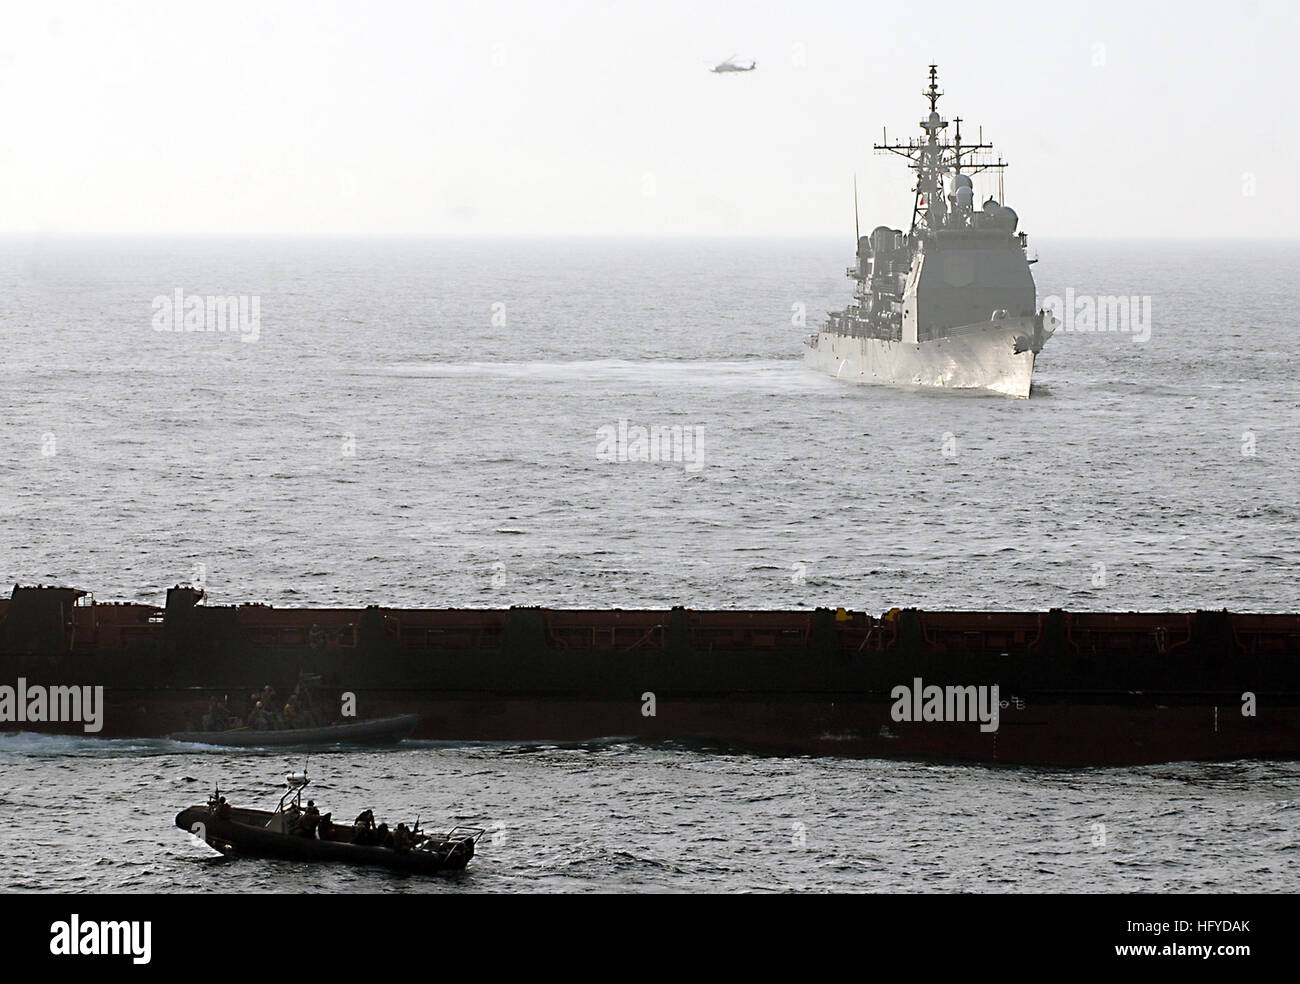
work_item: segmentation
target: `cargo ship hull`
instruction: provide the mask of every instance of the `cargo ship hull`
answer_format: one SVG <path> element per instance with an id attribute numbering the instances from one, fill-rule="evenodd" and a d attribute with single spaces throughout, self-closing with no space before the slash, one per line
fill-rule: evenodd
<path id="1" fill-rule="evenodd" d="M 358 701 L 376 716 L 417 713 L 421 719 L 411 738 L 455 743 L 575 744 L 613 740 L 646 743 L 675 743 L 765 754 L 892 758 L 1033 765 L 1097 766 L 1250 759 L 1300 760 L 1300 696 L 1273 699 L 1259 717 L 1245 718 L 1232 694 L 1205 695 L 1204 702 L 1163 694 L 1095 695 L 1086 703 L 1076 697 L 1053 700 L 1031 696 L 1023 712 L 1004 711 L 998 732 L 982 733 L 976 723 L 899 723 L 892 718 L 890 697 L 808 695 L 762 698 L 741 694 L 724 697 L 668 697 L 653 718 L 643 715 L 638 700 L 468 695 L 360 690 Z M 115 689 L 106 700 L 102 738 L 161 738 L 196 721 L 209 697 L 231 692 L 238 687 L 191 691 Z M 5 723 L 2 729 L 84 735 L 79 724 Z"/>
<path id="2" fill-rule="evenodd" d="M 559 610 L 528 608 L 497 610 L 287 609 L 203 606 L 186 590 L 172 589 L 167 606 L 86 604 L 71 589 L 18 589 L 9 603 L 0 602 L 0 687 L 104 687 L 98 731 L 75 721 L 18 720 L 11 702 L 0 729 L 151 738 L 194 729 L 211 699 L 246 697 L 269 684 L 286 694 L 303 672 L 317 675 L 363 719 L 418 713 L 416 737 L 454 742 L 580 742 L 608 739 L 713 743 L 765 753 L 890 757 L 1077 766 L 1252 758 L 1300 759 L 1300 615 L 1225 613 L 930 612 L 897 609 L 881 617 L 840 611 Z M 997 703 L 996 721 L 911 715 L 898 690 L 931 688 L 980 688 Z"/>

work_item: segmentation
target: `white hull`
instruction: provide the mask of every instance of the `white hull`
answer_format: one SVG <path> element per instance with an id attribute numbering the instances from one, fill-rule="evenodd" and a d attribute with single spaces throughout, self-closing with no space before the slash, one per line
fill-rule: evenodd
<path id="1" fill-rule="evenodd" d="M 1029 397 L 1035 358 L 1031 349 L 1016 353 L 1016 340 L 1034 337 L 1034 318 L 1010 318 L 999 321 L 961 327 L 948 337 L 917 343 L 850 336 L 823 330 L 805 342 L 805 363 L 810 367 L 844 381 L 984 390 L 1022 398 Z"/>

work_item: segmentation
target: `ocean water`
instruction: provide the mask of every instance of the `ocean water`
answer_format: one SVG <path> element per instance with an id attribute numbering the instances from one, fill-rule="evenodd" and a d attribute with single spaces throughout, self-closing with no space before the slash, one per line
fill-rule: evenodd
<path id="1" fill-rule="evenodd" d="M 0 247 L 0 572 L 7 583 L 71 583 L 105 600 L 157 601 L 177 581 L 201 581 L 213 603 L 265 601 L 281 605 L 704 607 L 999 608 L 1296 610 L 1300 551 L 1300 393 L 1295 326 L 1299 242 L 1036 241 L 1039 293 L 1150 296 L 1151 335 L 1058 332 L 1041 355 L 1031 400 L 847 385 L 803 369 L 800 339 L 850 296 L 851 240 L 3 240 Z M 415 746 L 321 757 L 321 780 L 343 800 L 499 825 L 461 889 L 1259 890 L 1294 885 L 1295 767 L 1261 763 L 1071 773 L 835 760 L 777 759 L 612 741 L 579 748 Z M 51 862 L 7 843 L 0 878 L 16 888 L 416 888 L 390 876 L 210 861 L 170 821 L 181 805 L 202 801 L 211 781 L 260 799 L 285 769 L 284 757 L 195 752 L 176 745 L 0 737 L 0 799 L 39 823 Z M 257 298 L 257 340 L 231 332 L 157 332 L 153 299 L 183 293 Z M 646 462 L 602 459 L 601 431 L 624 422 L 699 434 L 697 460 Z M 95 842 L 66 819 L 75 813 L 127 829 L 126 848 Z"/>
<path id="2" fill-rule="evenodd" d="M 173 824 L 181 807 L 203 803 L 215 783 L 236 804 L 273 808 L 285 773 L 303 768 L 302 756 L 195 749 L 164 741 L 104 741 L 22 734 L 0 736 L 1 812 L 22 818 L 23 835 L 3 845 L 0 891 L 229 892 L 827 892 L 1294 892 L 1297 875 L 1298 764 L 1245 763 L 1054 771 L 839 759 L 769 758 L 672 746 L 646 747 L 610 741 L 578 746 L 447 746 L 417 741 L 393 750 L 314 754 L 307 764 L 317 804 L 348 821 L 366 807 L 390 822 L 420 818 L 425 829 L 470 823 L 486 831 L 465 873 L 433 877 L 255 859 L 225 859 Z"/>
<path id="3" fill-rule="evenodd" d="M 214 603 L 260 600 L 286 604 L 800 607 L 810 605 L 1108 609 L 1295 609 L 1300 552 L 1300 385 L 1296 384 L 1295 243 L 1038 243 L 1040 294 L 1150 295 L 1153 325 L 1146 345 L 1121 334 L 1057 334 L 1043 353 L 1032 400 L 850 386 L 804 370 L 794 305 L 803 305 L 809 326 L 850 297 L 851 241 L 432 241 L 399 242 L 9 242 L 0 253 L 3 366 L 0 370 L 0 572 L 8 581 L 73 583 L 105 599 L 160 600 L 167 585 L 201 576 Z M 232 334 L 155 332 L 152 299 L 175 292 L 260 297 L 260 338 L 249 344 Z M 619 424 L 702 428 L 703 464 L 601 461 L 598 429 Z"/>

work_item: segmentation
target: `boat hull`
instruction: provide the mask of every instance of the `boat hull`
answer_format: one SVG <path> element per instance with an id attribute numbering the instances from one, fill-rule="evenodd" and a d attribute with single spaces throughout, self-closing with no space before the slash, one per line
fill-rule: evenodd
<path id="1" fill-rule="evenodd" d="M 474 841 L 470 837 L 457 841 L 454 848 L 438 853 L 412 850 L 403 852 L 383 847 L 325 840 L 276 832 L 256 826 L 255 821 L 270 818 L 271 814 L 249 810 L 235 811 L 235 819 L 220 819 L 205 807 L 193 806 L 179 812 L 175 819 L 176 826 L 193 834 L 223 853 L 288 860 L 375 866 L 421 873 L 463 870 L 474 855 Z"/>
<path id="2" fill-rule="evenodd" d="M 613 739 L 644 742 L 680 742 L 780 755 L 820 755 L 1070 766 L 1133 765 L 1185 760 L 1224 761 L 1250 758 L 1300 760 L 1300 693 L 1259 693 L 1259 714 L 1243 715 L 1241 692 L 1182 694 L 1162 692 L 1050 694 L 1016 686 L 1005 687 L 998 731 L 984 733 L 976 722 L 896 722 L 889 690 L 883 683 L 877 693 L 846 693 L 677 695 L 659 690 L 654 715 L 647 715 L 641 687 L 620 698 L 587 699 L 554 695 L 444 694 L 428 690 L 358 691 L 358 697 L 380 712 L 417 709 L 420 723 L 413 738 L 448 742 L 579 743 Z M 107 694 L 105 737 L 161 737 L 169 721 L 184 719 L 207 702 L 190 694 L 133 691 Z M 28 725 L 27 730 L 53 730 L 48 726 Z M 891 682 L 910 683 L 902 674 Z"/>
<path id="3" fill-rule="evenodd" d="M 1012 318 L 956 328 L 951 336 L 918 343 L 846 335 L 827 330 L 820 331 L 805 343 L 805 363 L 811 368 L 844 381 L 984 391 L 1022 398 L 1029 398 L 1036 354 L 1023 343 L 1034 338 L 1034 318 Z"/>
<path id="4" fill-rule="evenodd" d="M 315 728 L 270 730 L 240 730 L 220 732 L 187 731 L 171 733 L 167 736 L 171 740 L 227 747 L 269 747 L 344 744 L 391 744 L 399 742 L 413 733 L 419 725 L 419 716 L 415 714 L 401 714 L 393 716 Z"/>
<path id="5" fill-rule="evenodd" d="M 272 686 L 287 691 L 306 671 L 320 678 L 324 696 L 337 695 L 369 719 L 419 714 L 415 737 L 453 742 L 582 742 L 609 738 L 716 743 L 774 753 L 883 756 L 1067 765 L 1115 765 L 1177 760 L 1300 759 L 1300 614 L 1225 612 L 1045 612 L 892 610 L 880 616 L 846 610 L 720 611 L 633 609 L 274 609 L 267 606 L 180 606 L 173 600 L 160 619 L 144 605 L 67 606 L 65 589 L 23 589 L 0 615 L 0 730 L 154 739 L 192 730 L 214 701 Z M 918 680 L 941 686 L 998 688 L 1005 706 L 996 732 L 963 722 L 895 720 L 893 690 Z M 47 713 L 53 705 L 30 695 L 71 688 L 103 696 L 81 717 Z M 261 732 L 254 739 L 263 743 L 282 733 Z"/>

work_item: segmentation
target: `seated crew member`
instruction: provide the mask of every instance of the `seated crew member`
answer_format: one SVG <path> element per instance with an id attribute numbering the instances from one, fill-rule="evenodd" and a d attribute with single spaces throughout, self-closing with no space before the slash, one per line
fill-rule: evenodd
<path id="1" fill-rule="evenodd" d="M 399 823 L 393 835 L 393 847 L 399 852 L 408 852 L 414 845 L 414 839 L 410 831 L 404 823 Z"/>

